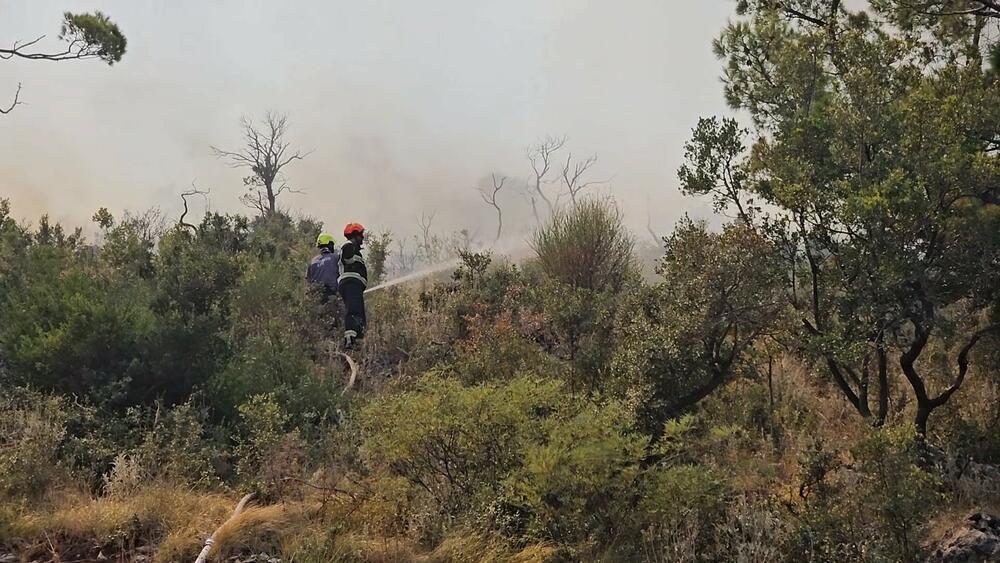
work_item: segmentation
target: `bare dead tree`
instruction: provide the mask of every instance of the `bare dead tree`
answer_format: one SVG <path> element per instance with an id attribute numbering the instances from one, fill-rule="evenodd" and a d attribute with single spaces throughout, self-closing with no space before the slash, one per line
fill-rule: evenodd
<path id="1" fill-rule="evenodd" d="M 178 224 L 188 228 L 197 233 L 198 229 L 195 225 L 185 222 L 185 218 L 189 211 L 188 197 L 198 195 L 202 197 L 207 201 L 207 197 L 211 190 L 203 190 L 197 187 L 195 181 L 191 181 L 191 189 L 185 191 L 180 194 L 180 196 L 183 202 L 183 211 L 178 220 Z"/>
<path id="2" fill-rule="evenodd" d="M 537 200 L 534 189 L 530 184 L 526 183 L 522 190 L 522 194 L 528 201 L 531 207 L 532 213 L 535 219 L 537 225 L 541 225 L 541 219 L 538 212 Z"/>
<path id="3" fill-rule="evenodd" d="M 393 266 L 392 270 L 395 275 L 400 275 L 408 273 L 415 268 L 417 258 L 415 254 L 407 251 L 406 246 L 406 239 L 402 237 L 397 241 L 397 251 L 393 256 Z"/>
<path id="4" fill-rule="evenodd" d="M 478 237 L 478 230 L 472 231 L 465 229 L 461 229 L 451 234 L 449 238 L 447 246 L 450 253 L 457 256 L 464 252 L 470 252 L 472 248 L 476 246 L 476 241 Z"/>
<path id="5" fill-rule="evenodd" d="M 417 253 L 420 259 L 426 264 L 435 264 L 441 257 L 440 239 L 432 234 L 433 221 L 436 215 L 436 211 L 429 213 L 422 212 L 418 225 L 420 230 L 420 237 L 417 241 Z"/>
<path id="6" fill-rule="evenodd" d="M 240 198 L 244 204 L 259 211 L 263 215 L 273 214 L 277 209 L 277 197 L 283 193 L 302 193 L 288 186 L 284 179 L 283 169 L 292 162 L 303 159 L 309 154 L 291 150 L 289 142 L 285 139 L 288 128 L 287 115 L 268 112 L 259 124 L 246 115 L 240 120 L 244 138 L 244 147 L 237 151 L 228 151 L 212 146 L 213 153 L 218 158 L 227 160 L 231 168 L 247 168 L 251 173 L 242 180 L 248 191 Z"/>
<path id="7" fill-rule="evenodd" d="M 584 160 L 573 162 L 573 157 L 570 152 L 562 169 L 562 180 L 572 203 L 576 207 L 578 195 L 590 186 L 607 183 L 607 180 L 595 181 L 585 181 L 584 177 L 589 169 L 597 162 L 597 156 L 592 156 Z"/>
<path id="8" fill-rule="evenodd" d="M 496 173 L 491 173 L 491 180 L 492 186 L 480 185 L 477 190 L 484 202 L 495 210 L 497 215 L 498 223 L 495 241 L 499 241 L 502 233 L 503 223 L 501 207 L 498 202 L 498 195 L 507 180 L 507 176 L 501 175 L 498 177 Z"/>
<path id="9" fill-rule="evenodd" d="M 425 247 L 431 246 L 432 239 L 431 230 L 434 219 L 436 215 L 436 211 L 429 214 L 422 212 L 420 220 L 418 224 L 421 230 L 422 242 L 421 244 Z"/>
<path id="10" fill-rule="evenodd" d="M 21 83 L 18 83 L 18 86 L 14 96 L 14 98 L 10 106 L 5 109 L 0 107 L 0 114 L 6 115 L 12 111 L 17 105 L 21 105 L 23 102 L 19 102 L 19 98 L 22 87 Z"/>
<path id="11" fill-rule="evenodd" d="M 564 146 L 568 139 L 566 136 L 558 137 L 548 136 L 543 140 L 526 148 L 526 155 L 531 165 L 534 175 L 533 192 L 546 203 L 550 217 L 555 211 L 559 200 L 554 201 L 547 196 L 542 188 L 543 183 L 551 183 L 546 178 L 550 171 L 554 155 Z"/>

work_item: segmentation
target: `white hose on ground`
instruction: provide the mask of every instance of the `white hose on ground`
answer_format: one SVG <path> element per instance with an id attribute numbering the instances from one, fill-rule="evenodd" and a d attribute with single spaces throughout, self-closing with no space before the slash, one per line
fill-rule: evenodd
<path id="1" fill-rule="evenodd" d="M 350 375 L 349 380 L 346 386 L 342 391 L 342 395 L 354 387 L 358 372 L 358 368 L 356 363 L 348 354 L 341 352 L 336 353 L 345 359 L 350 369 Z"/>
<path id="2" fill-rule="evenodd" d="M 208 556 L 211 551 L 214 544 L 216 536 L 225 525 L 242 513 L 246 505 L 253 496 L 252 493 L 244 496 L 236 506 L 233 513 L 223 524 L 218 527 L 206 541 L 204 546 L 195 562 L 196 563 L 206 563 Z"/>

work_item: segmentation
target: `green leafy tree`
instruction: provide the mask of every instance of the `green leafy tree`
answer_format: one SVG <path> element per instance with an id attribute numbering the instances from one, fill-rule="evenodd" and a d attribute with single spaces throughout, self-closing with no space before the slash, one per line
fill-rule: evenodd
<path id="1" fill-rule="evenodd" d="M 981 62 L 982 17 L 973 12 L 942 12 L 924 23 L 898 17 L 906 2 L 879 1 L 855 10 L 836 0 L 801 0 L 794 2 L 738 2 L 739 19 L 728 25 L 714 45 L 726 62 L 724 91 L 731 105 L 749 112 L 755 133 L 745 151 L 746 133 L 731 120 L 701 119 L 687 148 L 688 158 L 679 175 L 688 193 L 711 195 L 720 209 L 734 210 L 743 222 L 771 241 L 784 262 L 787 301 L 799 315 L 798 349 L 822 361 L 837 387 L 860 414 L 878 424 L 886 418 L 894 363 L 902 374 L 916 403 L 914 423 L 923 434 L 930 416 L 962 387 L 977 344 L 1000 330 L 995 314 L 1000 265 L 1000 163 L 995 156 L 1000 142 L 1000 91 Z"/>
<path id="2" fill-rule="evenodd" d="M 386 271 L 386 263 L 391 253 L 390 246 L 392 242 L 392 235 L 389 231 L 366 235 L 365 245 L 367 248 L 366 260 L 369 268 L 369 285 L 372 287 L 382 282 Z"/>
<path id="3" fill-rule="evenodd" d="M 663 282 L 638 297 L 637 313 L 623 325 L 624 343 L 616 361 L 623 371 L 634 375 L 634 380 L 644 386 L 641 413 L 651 431 L 657 432 L 667 417 L 699 402 L 746 368 L 746 357 L 761 338 L 777 331 L 784 307 L 780 295 L 781 270 L 772 247 L 764 237 L 746 225 L 729 225 L 720 233 L 710 232 L 705 224 L 688 221 L 681 223 L 666 241 L 666 253 L 659 267 Z"/>

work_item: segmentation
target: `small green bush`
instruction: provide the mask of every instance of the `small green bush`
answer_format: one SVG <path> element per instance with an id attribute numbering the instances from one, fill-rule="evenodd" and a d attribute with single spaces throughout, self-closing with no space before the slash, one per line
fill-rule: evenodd
<path id="1" fill-rule="evenodd" d="M 524 443 L 538 438 L 543 433 L 543 421 L 565 405 L 561 384 L 551 381 L 517 378 L 505 384 L 485 384 L 466 388 L 456 381 L 429 376 L 422 379 L 414 391 L 381 398 L 366 406 L 361 414 L 363 440 L 362 454 L 367 464 L 378 472 L 405 477 L 415 488 L 422 489 L 442 514 L 455 515 L 486 497 L 494 495 L 501 481 L 519 465 Z"/>
<path id="2" fill-rule="evenodd" d="M 220 477 L 218 473 L 222 456 L 219 439 L 212 435 L 207 410 L 190 402 L 169 409 L 157 407 L 149 428 L 143 435 L 141 442 L 134 452 L 134 463 L 138 464 L 140 471 L 151 478 L 163 478 L 187 484 L 205 487 L 218 483 Z M 122 467 L 128 467 L 129 462 L 119 456 Z"/>
<path id="3" fill-rule="evenodd" d="M 10 389 L 0 400 L 0 494 L 7 496 L 32 496 L 42 491 L 61 474 L 62 469 L 58 454 L 60 446 L 65 438 L 68 413 L 61 398 L 18 389 Z"/>
<path id="4" fill-rule="evenodd" d="M 576 415 L 547 421 L 545 439 L 525 445 L 522 456 L 523 465 L 505 482 L 505 503 L 528 515 L 527 524 L 522 533 L 531 538 L 569 543 L 586 539 L 609 540 L 628 518 L 647 439 L 631 431 L 627 423 L 628 419 L 620 406 L 613 403 L 604 407 L 585 404 Z"/>
<path id="5" fill-rule="evenodd" d="M 611 200 L 586 199 L 567 209 L 558 212 L 533 235 L 532 246 L 546 275 L 567 285 L 593 290 L 604 289 L 619 289 L 639 274 L 632 252 L 634 243 L 630 233 L 624 226 L 621 212 Z"/>
<path id="6" fill-rule="evenodd" d="M 279 499 L 284 492 L 296 488 L 296 480 L 300 479 L 303 467 L 303 445 L 297 428 L 291 427 L 291 416 L 282 409 L 274 395 L 266 394 L 253 396 L 239 408 L 241 426 L 234 452 L 237 459 L 236 474 L 244 487 L 263 499 Z"/>

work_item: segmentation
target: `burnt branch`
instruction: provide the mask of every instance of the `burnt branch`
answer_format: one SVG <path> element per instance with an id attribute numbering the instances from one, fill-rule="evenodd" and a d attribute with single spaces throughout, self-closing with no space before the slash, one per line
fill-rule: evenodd
<path id="1" fill-rule="evenodd" d="M 533 184 L 534 194 L 546 203 L 550 216 L 555 212 L 557 202 L 553 202 L 545 193 L 542 187 L 543 183 L 552 183 L 547 178 L 550 171 L 555 153 L 564 147 L 568 139 L 567 137 L 556 137 L 550 136 L 543 140 L 526 148 L 526 155 L 534 173 L 534 180 Z"/>
<path id="2" fill-rule="evenodd" d="M 41 35 L 35 39 L 22 43 L 16 40 L 10 49 L 0 49 L 0 59 L 7 60 L 16 57 L 29 60 L 63 61 L 68 60 L 82 60 L 96 58 L 102 58 L 103 54 L 98 46 L 90 44 L 81 39 L 71 39 L 64 50 L 56 52 L 29 52 L 24 50 L 35 45 L 47 36 Z"/>
<path id="3" fill-rule="evenodd" d="M 503 225 L 502 214 L 502 209 L 498 202 L 498 195 L 508 178 L 502 175 L 498 177 L 496 173 L 491 173 L 491 186 L 482 186 L 477 189 L 483 201 L 496 211 L 498 224 L 495 241 L 498 241 L 501 237 Z"/>
<path id="4" fill-rule="evenodd" d="M 207 197 L 211 190 L 202 190 L 197 187 L 195 181 L 191 181 L 191 189 L 190 189 L 181 193 L 180 196 L 183 202 L 183 211 L 178 220 L 178 224 L 188 228 L 197 233 L 198 229 L 195 225 L 185 222 L 185 219 L 189 211 L 188 197 L 198 195 L 202 197 L 207 201 Z"/>
<path id="5" fill-rule="evenodd" d="M 663 237 L 656 232 L 652 227 L 652 223 L 650 199 L 647 193 L 647 202 L 646 209 L 647 213 L 646 222 L 646 229 L 649 234 L 657 246 L 661 246 L 664 244 Z"/>
<path id="6" fill-rule="evenodd" d="M 581 161 L 573 162 L 572 157 L 572 153 L 569 153 L 562 169 L 562 179 L 570 199 L 574 206 L 577 204 L 577 198 L 580 193 L 590 186 L 607 183 L 607 180 L 586 182 L 583 179 L 588 170 L 597 162 L 597 155 L 593 156 Z"/>
<path id="7" fill-rule="evenodd" d="M 19 97 L 22 87 L 21 83 L 19 83 L 13 100 L 10 105 L 5 109 L 0 107 L 0 113 L 5 115 L 9 113 L 18 105 L 24 104 L 19 101 Z"/>

